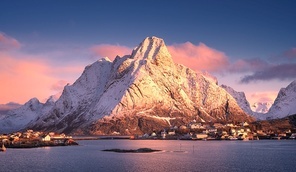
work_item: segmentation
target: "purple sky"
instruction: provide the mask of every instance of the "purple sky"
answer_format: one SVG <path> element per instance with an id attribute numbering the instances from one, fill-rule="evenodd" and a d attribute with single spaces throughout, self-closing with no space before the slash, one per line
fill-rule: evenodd
<path id="1" fill-rule="evenodd" d="M 65 83 L 73 83 L 81 74 L 85 66 L 104 56 L 108 56 L 112 59 L 117 54 L 121 55 L 127 54 L 147 36 L 156 36 L 164 39 L 176 62 L 186 65 L 193 69 L 207 71 L 217 77 L 220 84 L 226 84 L 238 91 L 244 91 L 251 103 L 258 101 L 273 101 L 280 88 L 285 87 L 296 78 L 296 11 L 296 1 L 289 0 L 283 1 L 247 1 L 225 0 L 218 1 L 206 0 L 202 1 L 198 0 L 179 1 L 171 0 L 158 1 L 154 0 L 141 2 L 137 1 L 86 1 L 78 0 L 64 1 L 35 0 L 19 1 L 1 1 L 0 12 L 0 104 L 11 102 L 23 103 L 34 96 L 43 101 L 51 95 L 61 91 Z"/>

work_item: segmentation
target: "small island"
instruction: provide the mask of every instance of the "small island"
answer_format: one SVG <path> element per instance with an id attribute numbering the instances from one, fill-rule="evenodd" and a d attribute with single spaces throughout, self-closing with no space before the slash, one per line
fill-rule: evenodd
<path id="1" fill-rule="evenodd" d="M 149 153 L 161 151 L 162 150 L 156 150 L 149 148 L 141 148 L 137 149 L 106 149 L 101 151 L 106 151 L 120 153 Z"/>

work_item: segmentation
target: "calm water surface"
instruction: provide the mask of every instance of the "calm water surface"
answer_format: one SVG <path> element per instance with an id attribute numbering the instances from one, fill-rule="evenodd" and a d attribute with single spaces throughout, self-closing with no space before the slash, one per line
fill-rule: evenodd
<path id="1" fill-rule="evenodd" d="M 0 152 L 0 172 L 13 171 L 151 171 L 155 172 L 160 171 L 224 171 L 281 171 L 285 172 L 290 171 L 296 171 L 296 140 L 271 140 L 249 141 L 245 142 L 241 141 L 197 141 L 159 140 L 92 140 L 90 141 L 79 141 L 80 146 L 57 147 L 26 149 L 9 149 L 5 152 Z M 135 154 L 129 153 L 124 153 L 104 152 L 100 150 L 113 148 L 128 149 L 137 149 L 142 147 L 164 150 L 156 153 L 139 153 Z"/>

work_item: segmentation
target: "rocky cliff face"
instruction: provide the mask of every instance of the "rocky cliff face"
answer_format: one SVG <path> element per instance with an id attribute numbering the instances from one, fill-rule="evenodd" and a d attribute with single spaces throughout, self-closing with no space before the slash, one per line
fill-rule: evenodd
<path id="1" fill-rule="evenodd" d="M 221 85 L 221 87 L 227 91 L 237 102 L 238 104 L 242 109 L 243 110 L 248 114 L 251 115 L 253 115 L 253 111 L 251 110 L 249 102 L 247 100 L 244 92 L 240 92 L 236 91 L 232 88 L 228 86 L 224 85 Z"/>
<path id="2" fill-rule="evenodd" d="M 184 66 L 174 63 L 162 39 L 154 37 L 148 37 L 129 55 L 117 58 L 112 62 L 106 58 L 98 61 L 86 67 L 83 73 L 77 81 L 72 85 L 67 85 L 64 90 L 60 98 L 49 112 L 43 114 L 35 121 L 30 123 L 29 127 L 35 129 L 52 130 L 69 133 L 92 134 L 110 134 L 114 133 L 127 134 L 140 134 L 162 129 L 169 126 L 185 124 L 191 120 L 204 121 L 252 121 L 253 119 L 242 110 L 238 105 L 235 99 L 223 89 L 217 85 L 217 81 L 212 77 L 194 71 Z"/>
<path id="3" fill-rule="evenodd" d="M 225 85 L 221 85 L 221 87 L 227 91 L 237 102 L 240 107 L 248 114 L 254 117 L 255 119 L 260 120 L 265 120 L 266 118 L 266 114 L 259 111 L 259 109 L 263 110 L 261 109 L 265 108 L 263 107 L 264 104 L 257 104 L 255 105 L 258 105 L 257 109 L 258 111 L 253 111 L 250 106 L 249 102 L 247 100 L 244 92 L 238 92 L 234 90 L 234 89 L 230 87 Z M 253 104 L 252 108 L 254 106 Z M 268 107 L 264 107 L 266 108 Z"/>
<path id="4" fill-rule="evenodd" d="M 291 83 L 285 88 L 282 88 L 279 92 L 273 104 L 266 115 L 266 119 L 273 119 L 284 118 L 284 117 L 296 114 L 296 80 Z"/>

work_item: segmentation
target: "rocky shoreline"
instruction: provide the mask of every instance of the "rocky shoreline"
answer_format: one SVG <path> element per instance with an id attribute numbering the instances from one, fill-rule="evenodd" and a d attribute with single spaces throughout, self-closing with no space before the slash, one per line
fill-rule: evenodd
<path id="1" fill-rule="evenodd" d="M 6 145 L 7 148 L 31 148 L 46 147 L 50 147 L 63 146 L 67 146 L 80 145 L 76 142 L 74 142 L 70 144 L 60 143 L 57 144 L 53 143 L 47 143 L 31 144 L 27 144 L 11 145 Z"/>

